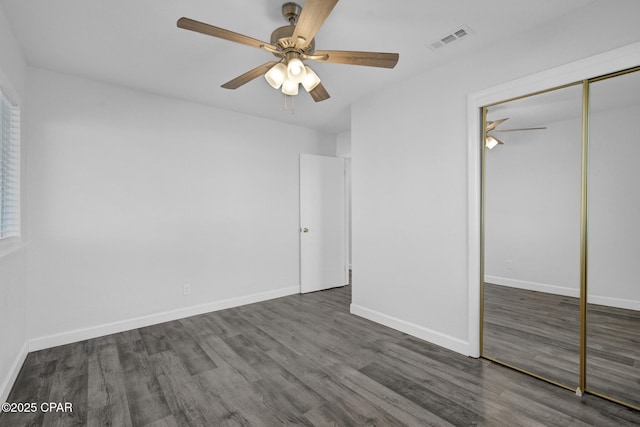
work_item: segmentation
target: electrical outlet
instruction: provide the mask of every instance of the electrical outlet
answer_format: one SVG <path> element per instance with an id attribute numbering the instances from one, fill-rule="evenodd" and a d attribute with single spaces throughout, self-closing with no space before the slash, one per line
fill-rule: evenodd
<path id="1" fill-rule="evenodd" d="M 510 259 L 506 261 L 506 269 L 508 270 L 512 270 L 513 268 L 513 261 Z"/>
<path id="2" fill-rule="evenodd" d="M 191 293 L 191 285 L 189 284 L 184 284 L 183 287 L 183 294 L 184 296 L 192 294 Z"/>

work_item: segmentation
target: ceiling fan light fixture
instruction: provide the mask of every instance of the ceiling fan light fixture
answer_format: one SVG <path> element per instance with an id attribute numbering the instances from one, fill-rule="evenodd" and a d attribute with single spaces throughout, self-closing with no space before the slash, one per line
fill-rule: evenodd
<path id="1" fill-rule="evenodd" d="M 399 60 L 399 53 L 327 50 L 315 51 L 315 36 L 338 2 L 338 0 L 304 0 L 304 8 L 293 2 L 286 2 L 282 7 L 282 14 L 289 24 L 275 29 L 271 34 L 270 43 L 186 17 L 179 18 L 176 24 L 178 28 L 194 32 L 263 50 L 276 56 L 279 60 L 266 62 L 220 86 L 225 89 L 236 89 L 263 75 L 270 86 L 292 96 L 298 93 L 300 84 L 306 79 L 307 73 L 311 74 L 304 86 L 316 103 L 331 98 L 317 76 L 302 62 L 308 60 L 382 68 L 394 68 Z"/>
<path id="2" fill-rule="evenodd" d="M 288 79 L 286 79 L 282 85 L 282 91 L 285 95 L 294 96 L 298 95 L 299 89 L 299 83 Z"/>
<path id="3" fill-rule="evenodd" d="M 494 148 L 501 142 L 494 137 L 490 135 L 487 135 L 485 139 L 485 143 L 486 147 L 490 150 Z"/>
<path id="4" fill-rule="evenodd" d="M 305 69 L 306 73 L 304 78 L 301 83 L 307 92 L 310 92 L 317 87 L 320 82 L 320 79 L 314 71 L 307 65 L 305 65 Z"/>
<path id="5" fill-rule="evenodd" d="M 295 57 L 288 60 L 287 68 L 288 74 L 288 79 L 294 81 L 298 83 L 302 82 L 305 77 L 306 73 L 305 66 L 303 62 L 298 58 Z"/>
<path id="6" fill-rule="evenodd" d="M 279 89 L 282 85 L 286 79 L 287 75 L 287 67 L 281 62 L 272 67 L 265 75 L 265 78 L 269 85 L 275 89 Z"/>

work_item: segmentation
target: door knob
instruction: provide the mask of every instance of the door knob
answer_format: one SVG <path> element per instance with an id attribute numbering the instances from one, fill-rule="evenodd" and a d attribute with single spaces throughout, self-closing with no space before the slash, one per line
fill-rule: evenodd
<path id="1" fill-rule="evenodd" d="M 309 229 L 307 228 L 303 228 L 303 232 L 305 233 L 309 232 Z"/>

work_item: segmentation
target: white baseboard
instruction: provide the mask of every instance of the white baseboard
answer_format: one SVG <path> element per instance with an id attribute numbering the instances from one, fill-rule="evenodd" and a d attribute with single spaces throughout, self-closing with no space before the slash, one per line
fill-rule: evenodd
<path id="1" fill-rule="evenodd" d="M 441 333 L 404 320 L 375 311 L 352 303 L 349 308 L 351 313 L 399 331 L 413 336 L 464 355 L 470 356 L 472 353 L 468 342 Z"/>
<path id="2" fill-rule="evenodd" d="M 161 323 L 206 313 L 240 306 L 295 294 L 299 293 L 299 285 L 245 296 L 227 299 L 178 309 L 95 326 L 40 337 L 29 340 L 28 345 L 28 351 L 36 351 L 48 348 L 94 338 Z"/>
<path id="3" fill-rule="evenodd" d="M 0 386 L 0 403 L 6 402 L 12 387 L 23 365 L 28 353 L 28 343 L 25 343 L 20 350 L 13 363 L 10 369 L 8 374 Z"/>
<path id="4" fill-rule="evenodd" d="M 608 297 L 599 296 L 595 295 L 588 295 L 588 303 L 591 304 L 601 305 L 631 310 L 640 311 L 640 301 Z"/>
<path id="5" fill-rule="evenodd" d="M 565 296 L 579 298 L 580 291 L 575 289 L 519 280 L 487 275 L 484 282 L 521 289 L 548 293 Z M 593 295 L 588 295 L 588 303 L 632 310 L 640 311 L 640 301 L 603 296 Z"/>
<path id="6" fill-rule="evenodd" d="M 526 281 L 495 276 L 485 275 L 485 282 L 515 288 L 559 295 L 578 298 L 580 293 L 579 289 L 575 289 L 567 287 Z"/>

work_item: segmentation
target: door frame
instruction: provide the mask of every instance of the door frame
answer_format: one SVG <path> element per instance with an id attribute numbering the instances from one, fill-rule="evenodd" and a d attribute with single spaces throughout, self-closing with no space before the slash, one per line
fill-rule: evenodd
<path id="1" fill-rule="evenodd" d="M 468 356 L 481 357 L 481 316 L 482 310 L 481 283 L 484 272 L 483 252 L 481 247 L 483 227 L 482 222 L 482 160 L 483 156 L 482 137 L 482 107 L 500 101 L 599 76 L 640 65 L 640 42 L 638 42 L 552 69 L 468 95 L 467 102 L 468 192 L 467 196 L 468 206 L 467 218 L 468 230 L 467 262 L 468 306 Z"/>

